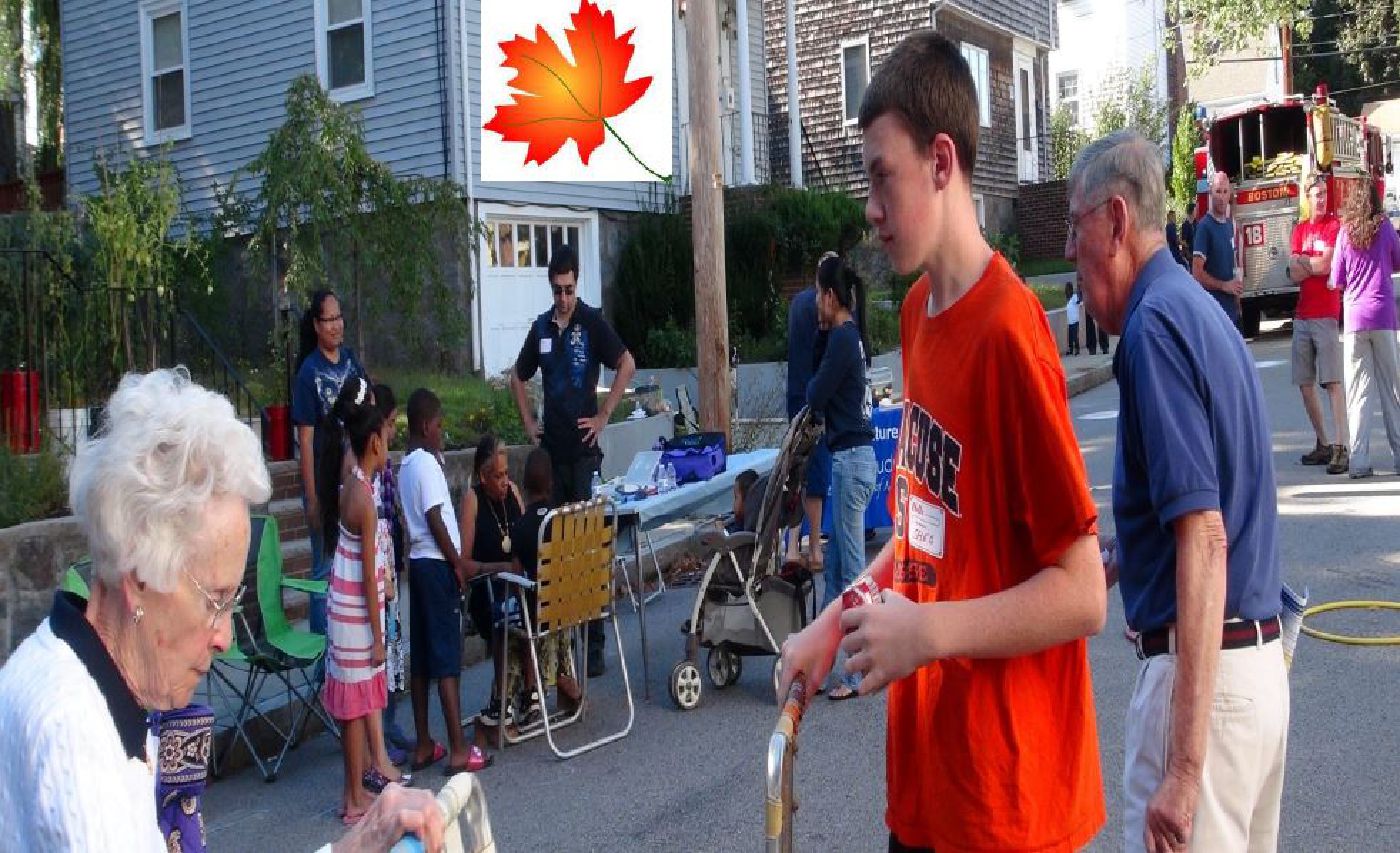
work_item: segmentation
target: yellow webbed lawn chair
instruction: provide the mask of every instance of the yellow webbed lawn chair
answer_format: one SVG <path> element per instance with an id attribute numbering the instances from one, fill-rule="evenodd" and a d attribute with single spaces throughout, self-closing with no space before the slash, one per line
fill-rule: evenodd
<path id="1" fill-rule="evenodd" d="M 530 669 L 536 685 L 543 685 L 538 644 L 565 631 L 581 642 L 583 659 L 587 654 L 587 631 L 579 629 L 594 619 L 607 618 L 611 621 L 629 710 L 626 723 L 620 730 L 566 751 L 555 742 L 555 731 L 580 719 L 588 704 L 588 678 L 577 678 L 582 693 L 578 706 L 573 712 L 552 717 L 544 707 L 539 724 L 511 734 L 504 725 L 498 728 L 498 743 L 519 742 L 544 734 L 555 754 L 564 760 L 626 736 L 633 725 L 635 710 L 625 656 L 612 599 L 616 525 L 607 499 L 596 498 L 587 502 L 572 504 L 549 511 L 539 531 L 539 569 L 534 581 L 510 575 L 501 575 L 515 591 L 523 619 L 518 628 L 502 627 L 526 641 L 530 654 Z M 509 641 L 502 645 L 508 671 Z M 502 694 L 500 707 L 506 707 L 506 697 Z M 504 695 L 504 678 L 499 688 Z"/>

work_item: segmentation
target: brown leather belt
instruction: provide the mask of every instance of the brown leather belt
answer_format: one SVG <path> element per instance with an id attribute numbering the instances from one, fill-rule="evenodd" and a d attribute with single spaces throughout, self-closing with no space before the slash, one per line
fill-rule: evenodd
<path id="1" fill-rule="evenodd" d="M 1280 635 L 1280 623 L 1277 616 L 1262 620 L 1238 620 L 1226 622 L 1223 627 L 1221 649 L 1228 650 L 1266 644 L 1278 639 Z M 1169 626 L 1145 632 L 1138 637 L 1136 645 L 1137 655 L 1142 660 L 1162 654 L 1175 653 L 1174 629 Z"/>

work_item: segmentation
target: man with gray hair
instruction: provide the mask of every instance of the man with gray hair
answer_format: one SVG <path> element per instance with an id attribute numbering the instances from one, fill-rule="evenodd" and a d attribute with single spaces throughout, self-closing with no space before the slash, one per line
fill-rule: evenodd
<path id="1" fill-rule="evenodd" d="M 1280 594 L 1276 502 L 1270 436 L 1259 378 L 1246 344 L 1212 300 L 1172 258 L 1163 241 L 1164 188 L 1158 149 L 1136 133 L 1122 132 L 1095 141 L 1079 155 L 1070 173 L 1067 258 L 1078 262 L 1087 310 L 1121 339 L 1113 364 L 1120 395 L 1113 503 L 1118 542 L 1105 562 L 1110 584 L 1116 573 L 1141 664 L 1127 720 L 1124 781 L 1126 850 L 1276 850 L 1290 699 L 1279 634 Z"/>
<path id="2" fill-rule="evenodd" d="M 1230 179 L 1222 170 L 1213 174 L 1210 185 L 1210 208 L 1195 228 L 1192 249 L 1192 275 L 1216 300 L 1225 311 L 1238 331 L 1241 325 L 1240 299 L 1243 292 L 1243 282 L 1240 275 L 1237 254 L 1236 228 L 1231 213 L 1233 190 Z"/>

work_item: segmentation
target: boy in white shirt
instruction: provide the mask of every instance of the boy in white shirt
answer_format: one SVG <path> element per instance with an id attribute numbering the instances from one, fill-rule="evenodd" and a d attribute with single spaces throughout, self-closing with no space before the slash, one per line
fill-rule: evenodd
<path id="1" fill-rule="evenodd" d="M 447 774 L 476 771 L 490 765 L 492 758 L 474 745 L 468 746 L 461 723 L 459 684 L 462 661 L 461 596 L 473 569 L 460 553 L 460 532 L 449 488 L 440 460 L 443 420 L 440 400 L 431 391 L 421 388 L 414 391 L 407 403 L 409 442 L 399 473 L 400 500 L 408 533 L 410 626 L 410 689 L 417 740 L 411 767 L 415 772 L 449 756 Z M 431 739 L 428 723 L 428 684 L 436 679 L 443 716 L 448 729 L 449 753 Z"/>
<path id="2" fill-rule="evenodd" d="M 1079 337 L 1079 322 L 1081 307 L 1081 298 L 1077 288 L 1073 283 L 1067 282 L 1065 286 L 1067 300 L 1066 305 L 1066 312 L 1068 347 L 1066 354 L 1072 356 L 1080 354 Z"/>

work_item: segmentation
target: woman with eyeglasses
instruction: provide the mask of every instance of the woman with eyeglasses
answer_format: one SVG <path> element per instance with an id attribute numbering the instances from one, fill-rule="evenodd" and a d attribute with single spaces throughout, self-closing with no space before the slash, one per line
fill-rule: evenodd
<path id="1" fill-rule="evenodd" d="M 295 425 L 305 513 L 312 547 L 312 579 L 328 580 L 333 556 L 325 546 L 325 520 L 329 509 L 320 501 L 315 466 L 322 444 L 322 426 L 346 381 L 355 377 L 368 380 L 368 374 L 349 347 L 344 346 L 345 325 L 340 304 L 334 293 L 328 290 L 313 292 L 301 320 L 299 353 L 292 395 L 292 420 Z M 309 618 L 311 630 L 324 635 L 327 629 L 326 598 L 320 595 L 311 595 Z"/>
<path id="2" fill-rule="evenodd" d="M 249 506 L 267 501 L 271 485 L 256 436 L 239 418 L 226 398 L 196 385 L 182 368 L 125 376 L 105 407 L 106 419 L 98 437 L 80 449 L 69 471 L 70 504 L 93 560 L 89 599 L 58 591 L 49 616 L 16 650 L 0 672 L 0 831 L 6 850 L 167 850 L 158 821 L 156 761 L 166 759 L 147 726 L 150 713 L 186 708 L 213 659 L 232 644 L 231 610 L 239 598 L 250 538 Z M 408 830 L 421 835 L 432 850 L 441 845 L 443 819 L 430 794 L 394 786 L 375 802 L 359 825 L 336 845 L 338 849 L 385 850 Z"/>

